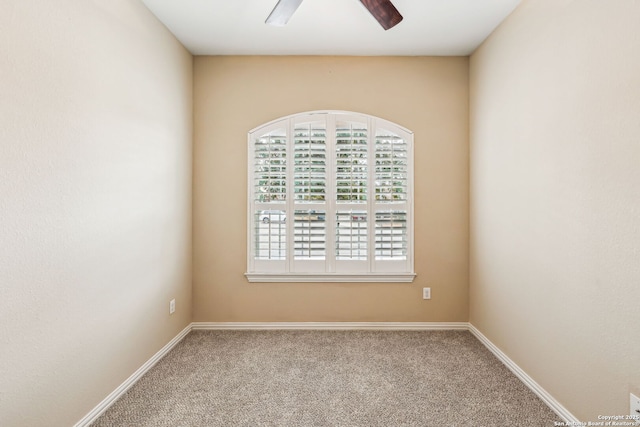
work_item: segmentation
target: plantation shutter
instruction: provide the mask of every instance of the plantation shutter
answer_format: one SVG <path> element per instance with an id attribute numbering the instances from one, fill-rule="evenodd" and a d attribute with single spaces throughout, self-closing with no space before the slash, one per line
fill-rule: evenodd
<path id="1" fill-rule="evenodd" d="M 336 142 L 335 146 L 336 162 L 336 193 L 338 202 L 361 203 L 366 203 L 367 197 L 368 175 L 368 132 L 366 123 L 358 123 L 342 121 L 338 121 L 336 125 Z"/>
<path id="2" fill-rule="evenodd" d="M 267 263 L 263 264 L 275 268 L 282 268 L 287 253 L 286 224 L 287 176 L 287 132 L 285 128 L 277 128 L 255 138 L 252 145 L 253 189 L 253 203 L 255 207 L 252 219 L 253 249 L 253 258 L 258 261 L 281 261 L 277 264 Z"/>
<path id="3" fill-rule="evenodd" d="M 336 271 L 368 271 L 369 247 L 368 201 L 369 191 L 369 154 L 370 150 L 369 137 L 369 125 L 368 121 L 336 119 L 335 136 L 336 191 L 335 196 L 336 208 L 335 219 L 336 223 L 335 236 Z"/>
<path id="4" fill-rule="evenodd" d="M 413 280 L 412 157 L 412 134 L 390 122 L 361 114 L 337 112 L 319 112 L 294 115 L 257 128 L 249 134 L 249 183 L 248 278 L 252 281 L 391 281 L 408 282 Z"/>
<path id="5" fill-rule="evenodd" d="M 325 271 L 326 249 L 327 240 L 326 219 L 327 173 L 327 124 L 324 120 L 303 121 L 295 123 L 294 128 L 293 148 L 294 158 L 293 196 L 294 222 L 293 227 L 294 231 L 293 258 L 292 271 Z"/>
<path id="6" fill-rule="evenodd" d="M 263 203 L 277 203 L 286 201 L 287 174 L 286 155 L 287 147 L 286 134 L 284 129 L 279 129 L 261 136 L 255 140 L 254 171 L 254 187 L 255 201 Z"/>
<path id="7" fill-rule="evenodd" d="M 393 132 L 383 129 L 378 129 L 375 138 L 375 260 L 400 261 L 406 260 L 409 247 L 407 221 L 409 207 L 407 203 L 409 175 L 408 143 L 404 138 Z"/>

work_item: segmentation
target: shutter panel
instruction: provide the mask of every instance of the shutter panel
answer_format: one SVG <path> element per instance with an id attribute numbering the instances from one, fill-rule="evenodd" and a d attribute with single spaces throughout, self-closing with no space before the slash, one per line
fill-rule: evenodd
<path id="1" fill-rule="evenodd" d="M 286 131 L 284 128 L 272 131 L 259 137 L 255 140 L 254 147 L 253 175 L 254 179 L 254 201 L 263 204 L 274 206 L 268 209 L 257 209 L 254 214 L 253 222 L 254 226 L 254 259 L 259 260 L 284 260 L 286 256 L 286 222 L 285 207 L 287 187 L 287 144 Z"/>
<path id="2" fill-rule="evenodd" d="M 336 236 L 335 240 L 336 248 L 336 260 L 366 260 L 368 247 L 367 242 L 368 234 L 367 215 L 367 211 L 360 211 L 352 210 L 350 211 L 338 211 L 336 215 Z"/>
<path id="3" fill-rule="evenodd" d="M 294 153 L 294 215 L 293 256 L 294 260 L 321 261 L 326 259 L 326 212 L 325 208 L 327 189 L 327 126 L 324 117 L 322 121 L 315 121 L 295 123 L 293 147 Z M 310 264 L 299 264 L 299 268 L 310 268 Z M 319 268 L 325 269 L 323 263 Z"/>
<path id="4" fill-rule="evenodd" d="M 255 259 L 262 260 L 284 260 L 286 257 L 286 216 L 284 211 L 280 210 L 258 210 L 254 218 L 255 252 Z"/>
<path id="5" fill-rule="evenodd" d="M 286 202 L 287 161 L 286 163 L 286 133 L 284 129 L 280 129 L 264 135 L 256 139 L 254 150 L 254 193 L 256 202 L 270 203 L 271 202 Z"/>
<path id="6" fill-rule="evenodd" d="M 337 261 L 366 261 L 368 257 L 368 224 L 367 207 L 369 175 L 369 137 L 368 122 L 344 120 L 336 120 L 335 137 L 335 200 L 337 204 L 335 231 L 335 257 Z M 354 263 L 347 263 L 338 265 L 340 269 L 344 265 L 348 268 L 356 268 Z M 365 264 L 357 268 L 364 268 Z"/>
<path id="7" fill-rule="evenodd" d="M 326 255 L 326 212 L 313 210 L 295 210 L 294 235 L 294 259 L 301 260 L 324 260 Z"/>
<path id="8" fill-rule="evenodd" d="M 314 122 L 310 123 L 296 124 L 294 131 L 294 202 L 324 202 L 326 197 L 326 125 L 322 122 Z"/>
<path id="9" fill-rule="evenodd" d="M 383 130 L 379 130 L 376 135 L 375 144 L 375 168 L 376 202 L 403 202 L 407 200 L 408 188 L 408 144 L 403 138 L 391 132 Z"/>
<path id="10" fill-rule="evenodd" d="M 406 260 L 409 245 L 407 233 L 407 200 L 409 189 L 409 147 L 407 141 L 395 133 L 379 128 L 376 133 L 375 144 L 375 201 L 376 205 L 375 220 L 375 260 Z"/>
<path id="11" fill-rule="evenodd" d="M 336 140 L 335 145 L 336 163 L 335 180 L 337 202 L 366 203 L 367 197 L 368 165 L 367 166 L 368 156 L 367 126 L 363 123 L 358 123 L 339 121 L 336 124 Z"/>
<path id="12" fill-rule="evenodd" d="M 376 260 L 405 260 L 407 255 L 408 240 L 407 239 L 407 211 L 377 211 L 375 221 L 375 254 Z"/>

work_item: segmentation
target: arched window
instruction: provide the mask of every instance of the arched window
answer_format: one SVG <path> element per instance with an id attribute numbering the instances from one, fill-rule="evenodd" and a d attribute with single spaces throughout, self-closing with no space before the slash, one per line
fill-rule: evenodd
<path id="1" fill-rule="evenodd" d="M 413 133 L 389 121 L 363 114 L 335 111 L 319 111 L 288 116 L 261 126 L 248 133 L 248 267 L 246 275 L 251 282 L 298 282 L 321 281 L 352 282 L 411 282 L 415 276 L 413 266 Z"/>

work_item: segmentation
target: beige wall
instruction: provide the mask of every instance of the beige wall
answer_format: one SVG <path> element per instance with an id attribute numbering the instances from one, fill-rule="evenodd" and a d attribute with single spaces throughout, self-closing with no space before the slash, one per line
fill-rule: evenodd
<path id="1" fill-rule="evenodd" d="M 194 321 L 468 321 L 468 58 L 265 57 L 195 57 L 194 69 Z M 417 278 L 413 284 L 249 284 L 243 275 L 246 271 L 247 153 L 247 132 L 258 125 L 289 114 L 324 109 L 356 111 L 387 119 L 415 131 L 416 261 Z M 422 286 L 431 286 L 433 299 L 425 302 L 421 297 Z"/>
<path id="2" fill-rule="evenodd" d="M 598 415 L 629 414 L 629 391 L 640 391 L 640 341 L 637 327 L 640 323 L 640 55 L 640 32 L 638 28 L 640 2 L 633 0 L 602 1 L 598 0 L 525 0 L 471 58 L 471 300 L 470 321 L 579 419 L 596 421 Z"/>
<path id="3" fill-rule="evenodd" d="M 0 426 L 70 426 L 78 421 L 191 322 L 191 159 L 192 57 L 139 1 L 123 0 L 4 0 L 0 17 L 0 365 Z M 177 298 L 177 314 L 168 316 L 168 301 Z"/>

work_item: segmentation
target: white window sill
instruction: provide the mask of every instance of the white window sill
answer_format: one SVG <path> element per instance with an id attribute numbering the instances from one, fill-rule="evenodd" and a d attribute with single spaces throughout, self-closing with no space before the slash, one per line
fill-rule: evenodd
<path id="1" fill-rule="evenodd" d="M 378 273 L 356 274 L 322 273 L 306 273 L 308 274 L 298 273 L 278 274 L 272 273 L 244 273 L 250 283 L 292 283 L 309 282 L 370 283 L 376 282 L 393 283 L 412 283 L 416 275 L 415 273 Z"/>

